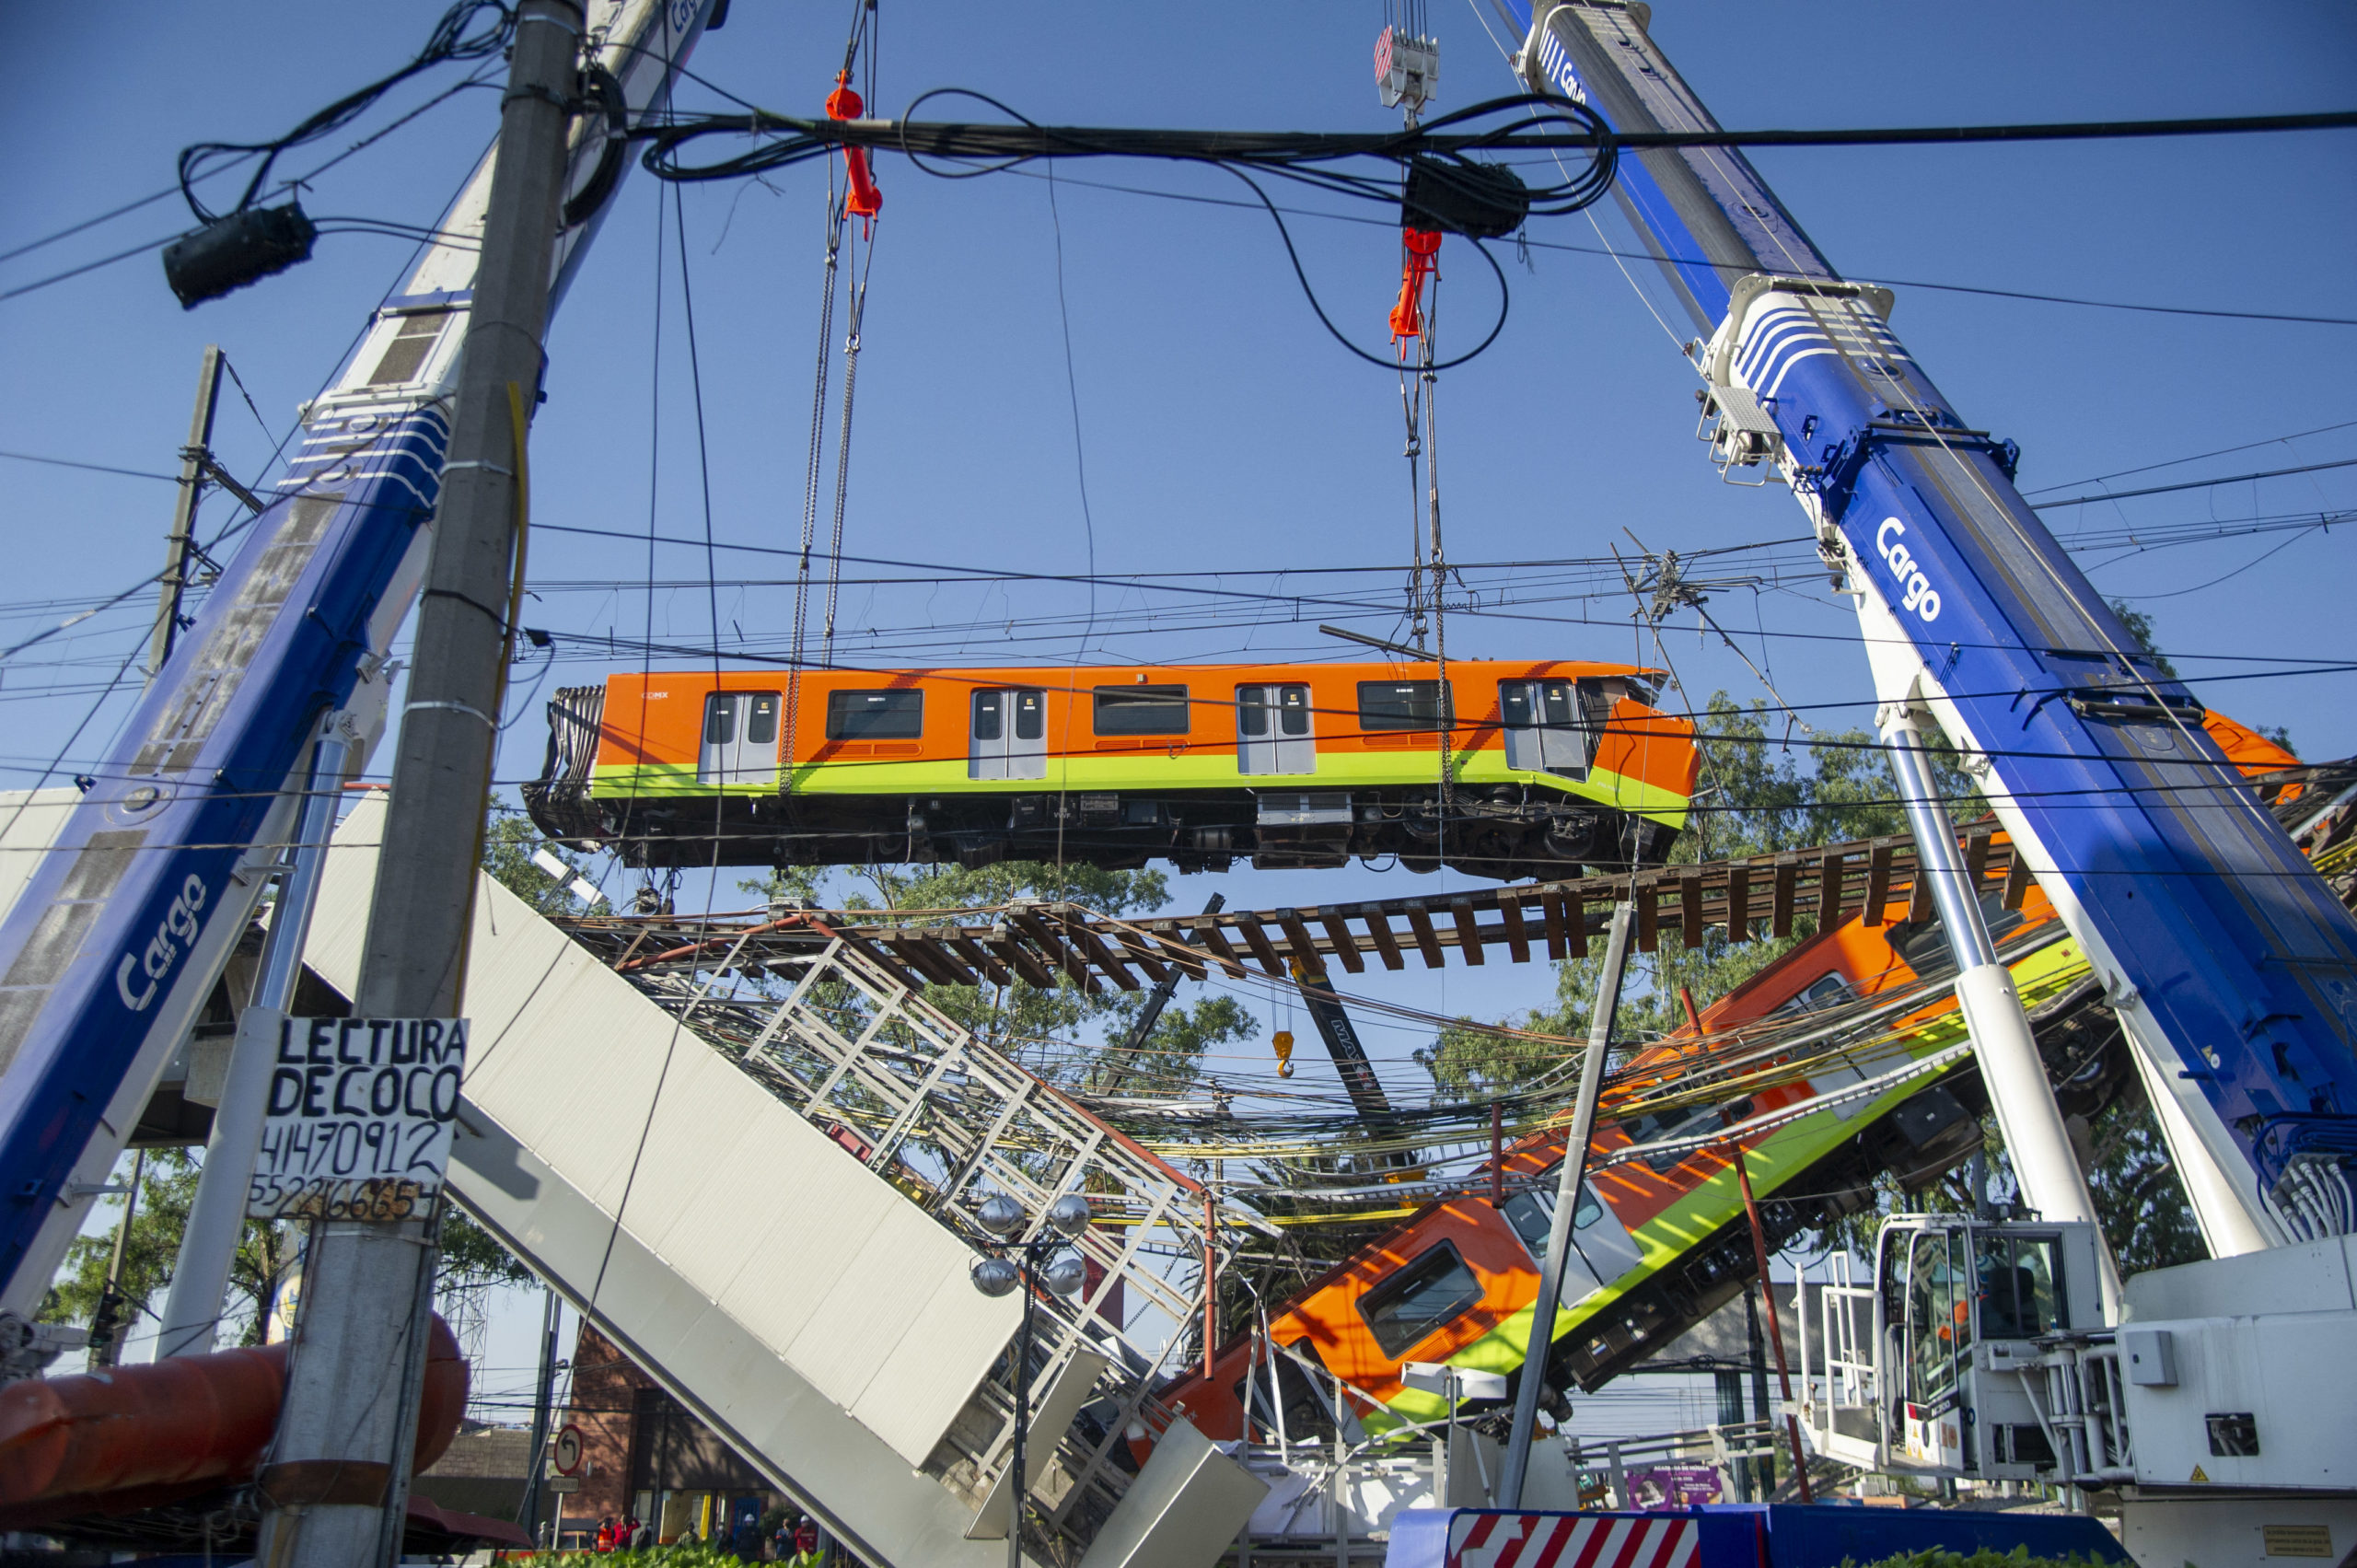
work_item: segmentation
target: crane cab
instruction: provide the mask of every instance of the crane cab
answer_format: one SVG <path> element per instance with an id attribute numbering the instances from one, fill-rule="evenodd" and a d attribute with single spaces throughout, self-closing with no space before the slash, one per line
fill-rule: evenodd
<path id="1" fill-rule="evenodd" d="M 1840 1268 L 1822 1296 L 1822 1361 L 1803 1370 L 1812 1396 L 1805 1400 L 1816 1446 L 1834 1458 L 1879 1470 L 1989 1480 L 2055 1481 L 2069 1446 L 2061 1437 L 2083 1399 L 2108 1397 L 2105 1389 L 2075 1390 L 2066 1405 L 2051 1400 L 2040 1369 L 2049 1336 L 2103 1330 L 2096 1235 L 2090 1224 L 1978 1220 L 1955 1214 L 1893 1214 L 1879 1229 L 1871 1284 L 1852 1284 Z M 1815 1327 L 1804 1323 L 1803 1346 L 1814 1349 Z"/>

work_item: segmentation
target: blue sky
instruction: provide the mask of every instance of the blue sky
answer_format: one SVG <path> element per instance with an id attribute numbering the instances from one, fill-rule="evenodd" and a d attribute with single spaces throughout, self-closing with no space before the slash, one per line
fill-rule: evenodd
<path id="1" fill-rule="evenodd" d="M 1215 171 L 1094 163 L 959 182 L 931 178 L 888 156 L 859 385 L 846 551 L 885 560 L 1052 573 L 1214 572 L 1225 588 L 1279 596 L 1326 585 L 1302 569 L 1399 565 L 1411 528 L 1396 380 L 1344 354 L 1315 322 L 1264 214 L 1102 190 L 1109 182 L 1232 201 L 1242 190 Z M 2170 305 L 2350 315 L 2357 133 L 2196 141 L 1764 153 L 1758 161 L 1803 226 L 1850 274 Z M 1876 124 L 2236 113 L 2340 107 L 2357 73 L 2357 24 L 2335 5 L 2253 6 L 2226 28 L 2191 6 L 1770 6 L 1685 3 L 1656 9 L 1655 36 L 1727 125 Z M 1693 382 L 1664 288 L 1643 265 L 1543 246 L 1628 247 L 1610 203 L 1534 226 L 1528 266 L 1504 246 L 1514 313 L 1496 348 L 1443 380 L 1441 460 L 1449 554 L 1462 563 L 1595 556 L 1633 533 L 1680 552 L 1799 537 L 1788 495 L 1721 484 L 1691 438 Z M 561 635 L 776 645 L 791 615 L 779 558 L 727 552 L 713 594 L 701 548 L 648 548 L 556 528 L 701 538 L 704 505 L 678 255 L 664 260 L 661 366 L 656 367 L 657 185 L 634 175 L 551 335 L 550 400 L 535 426 L 534 621 Z M 2250 442 L 2250 449 L 2112 482 L 2129 487 L 2357 456 L 2357 426 L 2272 440 L 2353 419 L 2343 352 L 2357 328 L 2189 319 L 1901 287 L 1894 324 L 1968 419 L 2022 443 L 2024 486 L 2055 486 Z M 25 148 L 0 174 L 13 235 L 30 239 L 165 187 L 183 143 L 266 136 L 412 51 L 436 7 L 258 5 L 203 11 L 100 6 L 9 16 L 3 102 Z M 172 469 L 201 346 L 222 343 L 260 413 L 229 389 L 215 439 L 233 468 L 252 475 L 407 260 L 401 241 L 344 234 L 301 269 L 183 313 L 146 255 L 0 303 L 0 449 L 157 472 Z M 985 90 L 1037 119 L 1075 123 L 1382 128 L 1368 64 L 1373 7 L 1146 8 L 1032 6 L 981 17 L 965 7 L 885 7 L 878 110 L 945 85 Z M 809 168 L 683 194 L 714 537 L 782 549 L 799 536 L 819 280 L 821 178 Z M 2349 675 L 2200 680 L 2344 654 L 2348 529 L 2095 554 L 2099 586 L 2141 606 L 2212 704 L 2291 734 L 2311 758 L 2357 751 Z M 1075 659 L 1155 658 L 1332 656 L 1316 610 L 1242 598 L 1183 627 L 1169 598 L 1119 585 L 848 585 L 842 651 L 863 663 Z M 131 585 L 157 564 L 172 493 L 157 482 L 1 459 L 11 483 L 8 642 Z M 127 700 L 92 701 L 147 624 L 137 598 L 0 669 L 6 784 L 91 761 Z M 1787 547 L 1780 582 L 1723 590 L 1713 609 L 1790 698 L 1838 724 L 1864 722 L 1868 684 L 1847 615 Z M 466 92 L 321 177 L 304 195 L 311 213 L 431 223 L 490 133 L 495 99 Z M 814 110 L 830 85 L 847 9 L 746 3 L 693 62 L 712 83 L 766 105 Z M 2357 496 L 2349 470 L 2326 470 L 2058 513 L 2064 536 L 2333 511 Z M 1653 658 L 1614 591 L 1499 616 L 1492 610 L 1451 618 L 1459 653 Z M 1397 281 L 1396 242 L 1387 226 L 1300 216 L 1293 232 L 1329 312 L 1374 347 Z M 1436 6 L 1444 108 L 1509 90 L 1488 13 Z M 172 200 L 0 264 L 0 293 L 177 229 Z M 501 778 L 537 769 L 546 691 L 623 664 L 581 646 L 519 673 Z M 1496 1015 L 1545 995 L 1542 970 L 1392 981 L 1414 1005 Z M 1233 876 L 1230 901 L 1317 900 L 1404 891 L 1405 873 Z M 1444 253 L 1443 343 L 1462 346 L 1496 304 L 1487 272 L 1454 239 Z M 1662 642 L 1690 693 L 1761 694 L 1749 672 L 1686 621 Z M 305 171 L 453 79 L 446 70 L 283 168 Z M 849 567 L 846 575 L 930 579 L 923 569 Z"/>
<path id="2" fill-rule="evenodd" d="M 1221 587 L 1264 595 L 1329 586 L 1286 571 L 1401 563 L 1411 528 L 1396 380 L 1342 354 L 1312 318 L 1264 214 L 1104 191 L 1109 182 L 1232 201 L 1245 193 L 1218 172 L 1099 163 L 969 181 L 935 180 L 888 156 L 859 386 L 845 549 L 876 559 L 1056 574 L 1219 571 Z M 2185 142 L 1764 153 L 1759 162 L 1803 226 L 1851 275 L 2223 308 L 2350 315 L 2357 133 Z M 1730 126 L 1906 123 L 2236 113 L 2340 107 L 2357 71 L 2357 24 L 2334 5 L 2254 6 L 2223 29 L 2194 6 L 1745 6 L 1689 3 L 1656 9 L 1655 36 Z M 1463 563 L 1596 556 L 1631 532 L 1680 552 L 1799 537 L 1799 512 L 1783 492 L 1723 486 L 1692 440 L 1692 374 L 1672 343 L 1687 328 L 1645 265 L 1534 246 L 1527 267 L 1504 246 L 1514 313 L 1496 348 L 1442 384 L 1441 467 L 1449 554 Z M 791 616 L 779 558 L 725 552 L 713 595 L 701 549 L 648 549 L 554 527 L 701 538 L 704 511 L 678 256 L 664 261 L 661 367 L 656 344 L 657 185 L 634 175 L 551 336 L 550 401 L 535 426 L 534 621 L 563 634 L 776 644 Z M 2 97 L 28 155 L 0 171 L 14 235 L 32 238 L 165 187 L 181 144 L 269 135 L 413 50 L 435 6 L 158 8 L 12 13 Z M 2357 329 L 2201 319 L 1901 288 L 1894 325 L 1969 420 L 2022 443 L 2024 486 L 2052 486 L 2355 419 L 2341 352 Z M 401 241 L 352 234 L 327 238 L 312 263 L 187 313 L 146 255 L 0 303 L 0 448 L 158 472 L 172 469 L 201 345 L 222 343 L 260 412 L 228 389 L 216 445 L 251 475 L 407 260 Z M 881 35 L 879 110 L 943 85 L 986 90 L 1037 119 L 1068 122 L 1376 129 L 1369 7 L 1144 8 L 1038 5 L 998 13 L 888 5 Z M 809 168 L 683 195 L 714 536 L 725 543 L 790 548 L 799 535 L 819 280 L 821 178 Z M 1316 608 L 1224 599 L 1208 624 L 1175 625 L 1172 598 L 1113 585 L 946 586 L 847 586 L 842 651 L 862 663 L 987 661 L 1099 659 L 1333 656 Z M 2221 676 L 2345 653 L 2346 528 L 2093 555 L 2099 586 L 2146 609 L 2188 674 Z M 157 563 L 172 494 L 159 482 L 2 459 L 13 489 L 9 642 L 130 585 Z M 147 622 L 136 598 L 0 671 L 6 784 L 92 760 L 125 701 L 91 702 Z M 1787 547 L 1779 585 L 1724 590 L 1713 609 L 1790 698 L 1840 724 L 1865 720 L 1867 683 L 1847 615 Z M 466 92 L 321 177 L 304 195 L 311 213 L 431 223 L 493 127 L 494 97 Z M 765 105 L 814 110 L 830 85 L 847 8 L 751 3 L 693 61 L 710 82 Z M 2357 495 L 2348 471 L 2330 470 L 2058 513 L 2064 535 L 2332 511 Z M 1502 617 L 1453 617 L 1459 653 L 1651 658 L 1617 592 Z M 1329 312 L 1374 347 L 1396 284 L 1396 241 L 1383 226 L 1297 217 L 1293 232 Z M 2357 751 L 2348 675 L 2202 684 L 2214 705 L 2292 735 L 2312 758 Z M 1435 6 L 1445 108 L 1510 90 L 1490 14 Z M 0 264 L 1 292 L 177 229 L 172 200 Z M 638 661 L 575 647 L 552 668 L 520 670 L 501 777 L 535 771 L 547 690 Z M 2123 488 L 2357 455 L 2357 425 L 2114 481 Z M 1496 305 L 1487 271 L 1455 239 L 1444 253 L 1443 343 L 1462 346 Z M 1231 900 L 1318 900 L 1396 891 L 1405 877 L 1354 873 L 1231 877 Z M 1689 621 L 1662 644 L 1693 698 L 1759 685 Z M 1492 1014 L 1544 994 L 1543 972 L 1493 970 L 1415 1000 Z M 1539 246 L 1629 247 L 1610 203 L 1531 229 Z M 305 171 L 453 79 L 447 68 L 283 168 Z M 847 575 L 928 578 L 922 569 L 849 567 Z"/>
<path id="3" fill-rule="evenodd" d="M 1241 189 L 1216 172 L 1095 164 L 953 183 L 889 157 L 863 357 L 845 549 L 871 558 L 1050 573 L 1217 571 L 1239 591 L 1301 592 L 1304 568 L 1400 564 L 1410 527 L 1396 381 L 1342 354 L 1311 317 L 1265 215 L 1096 189 L 1105 181 L 1233 201 Z M 2349 316 L 2357 275 L 2357 132 L 2186 142 L 1766 153 L 1756 159 L 1802 225 L 1848 274 L 2173 305 Z M 1741 4 L 1664 0 L 1654 34 L 1726 125 L 1861 125 L 2234 114 L 2347 107 L 2357 69 L 2357 20 L 2345 6 Z M 1496 348 L 1443 380 L 1441 458 L 1449 553 L 1468 563 L 1595 556 L 1632 532 L 1679 552 L 1799 537 L 1789 495 L 1722 485 L 1691 438 L 1694 381 L 1664 288 L 1642 265 L 1534 246 L 1528 268 L 1504 246 L 1514 314 Z M 2269 445 L 2113 482 L 2126 487 L 2357 457 L 2357 426 L 2275 440 L 2357 419 L 2346 366 L 2357 328 L 2198 319 L 1900 288 L 1893 325 L 1968 420 L 2022 443 L 2024 486 L 2056 486 L 2251 442 Z M 411 53 L 440 6 L 287 4 L 193 7 L 96 3 L 0 14 L 0 113 L 17 154 L 0 168 L 7 250 L 164 188 L 182 144 L 265 137 Z M 0 449 L 157 473 L 174 468 L 201 346 L 223 345 L 260 412 L 228 389 L 215 444 L 250 478 L 408 261 L 398 240 L 335 236 L 308 266 L 187 313 L 147 254 L 0 304 Z M 969 86 L 1060 122 L 1374 130 L 1395 122 L 1371 90 L 1375 6 L 949 6 L 886 3 L 878 113 L 935 87 Z M 655 362 L 656 185 L 634 174 L 551 336 L 550 399 L 534 431 L 538 523 L 700 537 L 704 518 L 678 255 L 665 259 L 661 366 Z M 787 548 L 799 535 L 819 280 L 821 177 L 806 170 L 684 193 L 714 534 L 723 542 Z M 2094 556 L 2098 586 L 2140 606 L 2209 702 L 2254 724 L 2284 725 L 2311 759 L 2357 752 L 2351 676 L 2202 680 L 2349 653 L 2350 528 Z M 1340 650 L 1285 605 L 1237 599 L 1209 625 L 1148 624 L 1137 589 L 923 584 L 847 587 L 844 651 L 862 661 L 1002 662 L 1014 637 L 1043 663 L 1089 659 L 1331 656 Z M 707 594 L 702 550 L 658 550 L 649 594 L 646 545 L 549 531 L 533 546 L 534 621 L 563 634 L 774 642 L 789 614 L 777 560 L 724 554 L 720 591 Z M 155 482 L 0 459 L 10 490 L 0 646 L 130 586 L 158 566 L 172 492 Z M 144 597 L 0 668 L 0 787 L 94 761 L 128 699 L 93 700 L 148 624 Z M 1713 603 L 1788 697 L 1842 725 L 1868 719 L 1868 680 L 1846 613 L 1806 572 Z M 303 198 L 311 213 L 431 223 L 491 134 L 496 98 L 467 92 L 320 178 Z M 745 0 L 692 64 L 736 95 L 814 112 L 830 87 L 848 8 Z M 2074 509 L 2058 529 L 2126 530 L 2333 511 L 2357 501 L 2344 469 Z M 1373 348 L 1397 282 L 1397 239 L 1382 226 L 1300 217 L 1293 231 L 1328 310 Z M 1539 609 L 1553 620 L 1453 616 L 1452 648 L 1492 656 L 1643 657 L 1622 597 Z M 1369 983 L 1408 1005 L 1496 1016 L 1546 996 L 1544 969 L 1497 965 Z M 0 264 L 0 294 L 182 227 L 176 198 Z M 1436 5 L 1444 109 L 1513 88 L 1480 10 Z M 1237 905 L 1407 892 L 1408 877 L 1357 871 L 1218 878 Z M 538 768 L 546 688 L 598 679 L 599 660 L 521 671 L 501 777 Z M 1686 622 L 1665 641 L 1691 697 L 1761 694 L 1749 673 Z M 1445 252 L 1444 347 L 1495 307 L 1487 273 L 1455 239 Z M 1541 245 L 1630 245 L 1610 203 L 1532 228 Z M 446 72 L 283 168 L 306 170 L 451 80 Z M 1419 1036 L 1369 1029 L 1377 1054 L 1397 1064 Z"/>

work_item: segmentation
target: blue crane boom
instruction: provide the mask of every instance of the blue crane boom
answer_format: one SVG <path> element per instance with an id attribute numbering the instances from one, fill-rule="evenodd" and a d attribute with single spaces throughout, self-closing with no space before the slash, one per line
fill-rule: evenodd
<path id="1" fill-rule="evenodd" d="M 1962 420 L 1889 328 L 1890 291 L 1842 279 L 1736 148 L 1702 147 L 1623 153 L 1614 193 L 1704 337 L 1689 350 L 1704 377 L 1705 428 L 1723 474 L 1775 464 L 1816 527 L 1820 549 L 1857 603 L 1882 702 L 1922 704 L 1937 719 L 2106 983 L 2213 1253 L 2223 1255 L 2357 1229 L 2350 1184 L 2357 1162 L 2357 925 L 2200 728 L 2201 704 L 2142 650 L 2014 487 L 2014 447 Z M 1616 0 L 1498 0 L 1527 38 L 1515 66 L 1532 89 L 1580 99 L 1619 132 L 1702 131 L 1719 128 L 1647 34 L 1649 7 Z"/>
<path id="2" fill-rule="evenodd" d="M 162 1072 L 250 923 L 295 820 L 308 749 L 323 713 L 382 704 L 387 653 L 416 595 L 426 560 L 480 234 L 493 163 L 485 155 L 399 295 L 385 301 L 331 389 L 303 410 L 301 440 L 269 503 L 172 657 L 146 690 L 90 787 L 0 928 L 0 1353 L 23 1343 L 52 1275 Z M 630 158 L 616 124 L 663 108 L 717 0 L 591 0 L 588 98 L 602 111 L 575 122 L 565 229 L 558 246 L 552 308 L 582 260 Z"/>

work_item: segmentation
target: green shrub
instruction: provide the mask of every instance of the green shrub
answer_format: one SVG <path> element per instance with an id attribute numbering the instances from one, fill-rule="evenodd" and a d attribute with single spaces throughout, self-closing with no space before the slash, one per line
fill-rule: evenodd
<path id="1" fill-rule="evenodd" d="M 1910 1553 L 1901 1553 L 1866 1564 L 1863 1568 L 2120 1568 L 2117 1563 L 2092 1557 L 2071 1554 L 2061 1558 L 2033 1557 L 2025 1545 L 2004 1553 L 1988 1548 L 1968 1554 L 1933 1548 Z M 1843 1568 L 1861 1568 L 1852 1559 L 1844 1559 Z"/>

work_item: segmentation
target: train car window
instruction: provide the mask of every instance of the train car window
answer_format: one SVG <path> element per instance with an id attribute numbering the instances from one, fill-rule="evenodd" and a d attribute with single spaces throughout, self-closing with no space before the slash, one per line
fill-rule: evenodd
<path id="1" fill-rule="evenodd" d="M 1698 1106 L 1672 1108 L 1623 1121 L 1622 1126 L 1633 1144 L 1643 1144 L 1679 1135 L 1682 1131 L 1687 1136 L 1706 1130 L 1694 1124 L 1704 1120 L 1717 1125 L 1722 1115 L 1716 1108 Z M 1645 1156 L 1645 1162 L 1658 1173 L 1666 1173 L 1689 1159 L 1698 1151 L 1690 1148 L 1680 1148 Z"/>
<path id="2" fill-rule="evenodd" d="M 826 735 L 829 739 L 893 739 L 920 738 L 923 726 L 923 692 L 913 689 L 836 691 L 829 693 Z"/>
<path id="3" fill-rule="evenodd" d="M 1361 729 L 1366 731 L 1437 729 L 1454 709 L 1453 684 L 1432 680 L 1392 680 L 1388 681 L 1362 681 L 1357 684 Z"/>
<path id="4" fill-rule="evenodd" d="M 1187 735 L 1191 726 L 1188 687 L 1181 685 L 1134 685 L 1122 687 L 1102 686 L 1094 691 L 1094 727 L 1096 736 L 1138 736 Z"/>
<path id="5" fill-rule="evenodd" d="M 707 699 L 704 741 L 707 746 L 726 746 L 734 740 L 737 703 L 732 693 L 715 693 Z"/>
<path id="6" fill-rule="evenodd" d="M 780 713 L 779 699 L 777 693 L 753 693 L 747 725 L 746 742 L 751 746 L 771 746 L 776 743 Z"/>
<path id="7" fill-rule="evenodd" d="M 972 735 L 976 740 L 997 740 L 1003 737 L 1003 703 L 1007 693 L 1000 691 L 985 691 L 976 694 L 973 701 Z"/>
<path id="8" fill-rule="evenodd" d="M 1304 736 L 1310 733 L 1310 719 L 1307 686 L 1289 685 L 1280 689 L 1278 714 L 1280 733 L 1285 736 Z"/>
<path id="9" fill-rule="evenodd" d="M 1044 735 L 1044 693 L 1034 689 L 1014 692 L 1016 729 L 1016 738 L 1022 740 L 1040 740 Z"/>
<path id="10" fill-rule="evenodd" d="M 1239 687 L 1237 701 L 1237 714 L 1239 735 L 1248 738 L 1266 737 L 1270 728 L 1270 713 L 1266 687 Z"/>
<path id="11" fill-rule="evenodd" d="M 1797 1016 L 1835 1007 L 1854 999 L 1856 993 L 1841 974 L 1829 971 L 1810 983 L 1771 1012 L 1770 1016 Z"/>
<path id="12" fill-rule="evenodd" d="M 1480 1304 L 1483 1289 L 1451 1241 L 1444 1241 L 1418 1257 L 1359 1299 L 1358 1310 L 1383 1353 L 1393 1360 L 1402 1359 L 1411 1349 Z"/>

